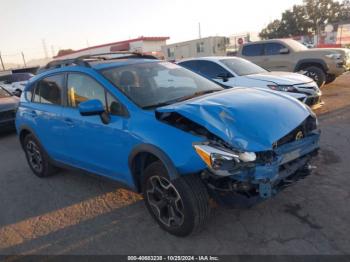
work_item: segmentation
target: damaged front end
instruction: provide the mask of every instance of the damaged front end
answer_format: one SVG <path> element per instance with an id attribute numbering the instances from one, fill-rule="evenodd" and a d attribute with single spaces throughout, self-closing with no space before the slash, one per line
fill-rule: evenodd
<path id="1" fill-rule="evenodd" d="M 194 142 L 192 145 L 196 155 L 202 159 L 206 166 L 201 172 L 201 176 L 216 199 L 223 199 L 228 196 L 232 200 L 244 202 L 248 204 L 264 199 L 272 197 L 282 189 L 304 176 L 308 173 L 304 171 L 311 158 L 318 152 L 320 132 L 316 117 L 309 108 L 291 99 L 274 94 L 267 94 L 259 90 L 250 90 L 237 88 L 229 92 L 223 91 L 206 97 L 156 109 L 156 118 L 160 121 L 200 137 L 202 142 Z"/>
<path id="2" fill-rule="evenodd" d="M 274 143 L 274 146 L 272 150 L 257 152 L 237 152 L 226 149 L 219 149 L 215 146 L 211 146 L 210 143 L 194 144 L 196 151 L 207 164 L 208 168 L 201 173 L 202 177 L 217 200 L 226 204 L 238 206 L 244 206 L 253 204 L 261 200 L 269 198 L 275 195 L 280 191 L 288 186 L 310 174 L 309 170 L 309 162 L 313 156 L 317 154 L 319 147 L 319 141 L 320 133 L 315 124 L 309 124 L 316 121 L 310 116 L 297 128 Z M 206 149 L 206 153 L 202 152 Z"/>

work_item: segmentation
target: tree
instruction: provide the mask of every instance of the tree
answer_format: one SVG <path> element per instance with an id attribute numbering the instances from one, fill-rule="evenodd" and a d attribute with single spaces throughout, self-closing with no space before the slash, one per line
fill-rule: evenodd
<path id="1" fill-rule="evenodd" d="M 350 0 L 345 0 L 341 3 L 331 0 L 304 0 L 302 5 L 294 5 L 292 9 L 284 12 L 283 11 L 281 20 L 275 20 L 260 32 L 260 37 L 264 39 L 280 37 L 287 37 L 307 34 L 312 33 L 318 34 L 328 23 L 338 23 L 343 21 L 350 20 Z"/>

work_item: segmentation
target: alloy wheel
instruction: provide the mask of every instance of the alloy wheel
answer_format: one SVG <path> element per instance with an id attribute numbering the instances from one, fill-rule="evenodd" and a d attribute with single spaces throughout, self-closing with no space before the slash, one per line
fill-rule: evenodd
<path id="1" fill-rule="evenodd" d="M 148 180 L 146 194 L 147 199 L 150 206 L 154 214 L 161 223 L 168 227 L 174 226 L 177 227 L 182 225 L 184 221 L 184 209 L 183 202 L 180 195 L 172 183 L 163 177 L 157 176 L 153 176 Z"/>
<path id="2" fill-rule="evenodd" d="M 30 140 L 26 145 L 26 150 L 28 157 L 29 162 L 31 166 L 35 171 L 39 173 L 41 172 L 43 168 L 43 164 L 41 152 L 40 152 L 39 148 L 34 141 Z"/>
<path id="3" fill-rule="evenodd" d="M 307 71 L 306 70 L 305 75 L 311 78 L 316 82 L 318 82 L 319 79 L 317 74 L 315 72 L 311 71 Z"/>

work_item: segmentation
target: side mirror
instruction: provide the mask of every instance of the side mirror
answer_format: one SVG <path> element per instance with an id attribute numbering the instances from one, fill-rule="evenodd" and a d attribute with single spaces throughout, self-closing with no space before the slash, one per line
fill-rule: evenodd
<path id="1" fill-rule="evenodd" d="M 20 90 L 16 90 L 13 92 L 13 96 L 14 95 L 18 97 L 20 97 L 22 93 L 22 91 Z"/>
<path id="2" fill-rule="evenodd" d="M 101 119 L 101 120 L 104 124 L 108 124 L 110 122 L 110 118 L 106 111 L 105 110 L 103 105 L 101 101 L 97 99 L 92 99 L 80 103 L 78 107 L 79 111 L 82 116 L 89 116 L 96 115 L 100 115 Z"/>
<path id="3" fill-rule="evenodd" d="M 280 49 L 279 53 L 282 54 L 288 54 L 289 53 L 289 49 L 287 48 L 284 48 Z"/>
<path id="4" fill-rule="evenodd" d="M 221 73 L 217 75 L 217 79 L 218 78 L 223 80 L 223 82 L 227 82 L 230 77 L 233 77 L 227 73 Z"/>

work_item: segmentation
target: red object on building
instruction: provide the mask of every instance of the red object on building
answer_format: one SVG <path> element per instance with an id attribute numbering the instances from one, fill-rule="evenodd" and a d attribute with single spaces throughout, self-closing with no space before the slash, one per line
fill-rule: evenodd
<path id="1" fill-rule="evenodd" d="M 111 46 L 110 48 L 111 50 L 109 51 L 128 51 L 130 43 L 134 42 L 143 41 L 162 41 L 170 39 L 170 37 L 147 37 L 141 36 L 141 37 L 133 39 L 126 40 L 122 41 L 104 44 L 90 47 L 78 50 L 73 50 L 75 51 L 70 52 L 70 54 L 78 53 L 84 51 L 98 48 Z M 53 58 L 58 58 L 64 55 L 58 55 Z"/>
<path id="2" fill-rule="evenodd" d="M 317 48 L 340 48 L 342 47 L 341 44 L 319 44 L 318 43 Z"/>

